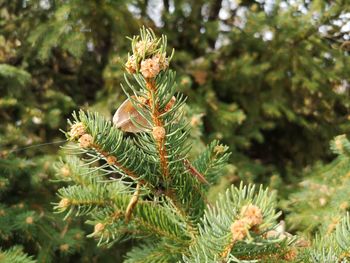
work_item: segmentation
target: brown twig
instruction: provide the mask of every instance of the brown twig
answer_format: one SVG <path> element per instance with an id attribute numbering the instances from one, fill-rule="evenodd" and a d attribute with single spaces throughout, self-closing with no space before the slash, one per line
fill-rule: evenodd
<path id="1" fill-rule="evenodd" d="M 155 80 L 153 79 L 146 79 L 146 86 L 148 91 L 149 103 L 151 110 L 153 123 L 155 127 L 160 127 L 164 128 L 164 126 L 160 117 L 159 105 L 158 104 L 153 102 L 153 96 L 155 95 L 156 89 Z M 167 157 L 167 153 L 165 145 L 165 137 L 157 140 L 157 146 L 159 154 L 161 169 L 163 176 L 166 180 L 168 180 L 169 174 L 169 170 Z"/>
<path id="2" fill-rule="evenodd" d="M 192 166 L 190 162 L 186 159 L 184 159 L 184 164 L 185 166 L 191 174 L 197 178 L 201 183 L 208 184 L 209 186 L 209 183 L 204 176 L 205 175 L 203 175 L 199 172 L 198 171 L 195 167 Z"/>
<path id="3" fill-rule="evenodd" d="M 140 177 L 137 175 L 132 171 L 120 164 L 115 156 L 110 155 L 106 152 L 102 150 L 99 146 L 100 145 L 93 144 L 90 146 L 94 149 L 103 156 L 104 156 L 108 163 L 116 166 L 125 173 L 125 174 L 134 179 L 138 179 Z M 138 182 L 142 184 L 143 184 L 147 183 L 143 180 L 139 180 Z"/>
<path id="4" fill-rule="evenodd" d="M 136 189 L 127 207 L 125 214 L 125 222 L 128 223 L 131 217 L 133 211 L 137 203 L 139 198 L 140 188 L 140 183 L 138 183 L 136 187 Z"/>

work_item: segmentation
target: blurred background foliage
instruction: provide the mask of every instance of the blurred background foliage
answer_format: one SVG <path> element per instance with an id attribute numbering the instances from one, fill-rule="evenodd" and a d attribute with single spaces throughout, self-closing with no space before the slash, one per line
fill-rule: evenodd
<path id="1" fill-rule="evenodd" d="M 52 214 L 51 202 L 57 201 L 53 193 L 58 186 L 50 182 L 55 173 L 51 164 L 59 158 L 59 146 L 64 138 L 58 129 L 66 127 L 66 119 L 72 111 L 80 108 L 96 110 L 110 117 L 125 98 L 120 88 L 129 42 L 124 36 L 136 35 L 141 25 L 153 28 L 156 33 L 168 35 L 169 46 L 177 50 L 171 66 L 177 71 L 179 90 L 187 95 L 189 103 L 188 117 L 193 129 L 193 140 L 208 142 L 215 137 L 231 147 L 231 164 L 219 189 L 242 180 L 246 182 L 264 183 L 279 191 L 282 199 L 299 189 L 298 183 L 310 175 L 304 171 L 315 170 L 314 174 L 322 173 L 323 163 L 331 161 L 334 157 L 328 149 L 329 141 L 338 134 L 349 133 L 350 88 L 349 84 L 350 16 L 350 3 L 345 0 L 284 0 L 267 1 L 261 0 L 175 0 L 66 0 L 0 0 L 0 245 L 5 250 L 17 244 L 41 262 L 78 260 L 84 262 L 95 262 L 112 258 L 115 263 L 120 257 L 120 247 L 107 251 L 96 249 L 93 241 L 85 239 L 86 231 L 80 223 L 62 222 L 59 216 Z M 281 207 L 291 214 L 290 225 L 301 220 L 292 214 L 308 210 L 308 206 L 292 209 L 289 201 L 282 200 Z M 294 193 L 292 197 L 303 199 L 307 191 L 301 189 L 299 195 Z M 202 144 L 198 143 L 198 149 L 192 150 L 199 153 Z M 10 251 L 19 252 L 22 248 L 16 247 Z M 304 229 L 296 224 L 295 231 Z M 8 255 L 0 252 L 0 258 Z M 316 162 L 318 169 L 311 168 Z"/>

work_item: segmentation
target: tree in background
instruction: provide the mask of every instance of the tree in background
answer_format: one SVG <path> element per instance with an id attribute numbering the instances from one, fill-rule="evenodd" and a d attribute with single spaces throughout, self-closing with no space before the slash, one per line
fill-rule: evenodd
<path id="1" fill-rule="evenodd" d="M 239 167 L 238 172 L 243 180 L 249 180 L 249 175 L 264 175 L 272 164 L 284 177 L 291 172 L 296 172 L 306 165 L 328 156 L 327 147 L 328 141 L 338 134 L 349 131 L 348 118 L 349 107 L 348 68 L 349 58 L 347 51 L 348 28 L 342 27 L 349 22 L 347 13 L 350 7 L 346 1 L 304 1 L 265 3 L 260 4 L 255 1 L 242 1 L 241 5 L 228 1 L 194 1 L 190 4 L 186 1 L 175 1 L 171 6 L 164 1 L 162 20 L 162 31 L 168 35 L 170 42 L 180 54 L 175 61 L 182 74 L 191 74 L 180 83 L 189 83 L 185 91 L 200 105 L 204 115 L 205 133 L 211 138 L 219 138 L 229 145 L 234 152 L 232 160 Z M 248 156 L 248 162 L 240 166 L 240 160 L 246 160 Z"/>
<path id="2" fill-rule="evenodd" d="M 286 220 L 291 230 L 296 230 L 307 239 L 311 240 L 316 234 L 317 238 L 313 242 L 313 247 L 306 252 L 311 256 L 313 262 L 345 262 L 349 255 L 350 242 L 348 231 L 350 229 L 349 208 L 349 182 L 350 168 L 349 164 L 350 150 L 350 143 L 344 134 L 334 138 L 331 144 L 332 151 L 338 155 L 336 159 L 326 165 L 319 163 L 308 172 L 302 181 L 290 196 L 288 200 L 284 200 L 281 204 L 282 208 L 287 212 Z"/>
<path id="3" fill-rule="evenodd" d="M 50 182 L 55 173 L 52 168 L 52 163 L 58 160 L 57 151 L 58 146 L 55 142 L 62 142 L 62 134 L 57 130 L 65 125 L 65 119 L 71 111 L 95 99 L 96 92 L 100 89 L 102 71 L 88 65 L 97 65 L 96 61 L 101 58 L 101 52 L 83 53 L 87 46 L 87 41 L 81 33 L 79 24 L 68 37 L 70 23 L 65 17 L 65 13 L 76 6 L 65 5 L 48 10 L 42 2 L 1 1 L 0 6 L 0 94 L 0 178 L 1 184 L 0 235 L 2 251 L 0 255 L 1 262 L 25 262 L 20 247 L 11 247 L 20 243 L 24 250 L 40 262 L 64 262 L 70 259 L 89 262 L 109 257 L 109 252 L 93 250 L 94 244 L 85 241 L 85 232 L 78 223 L 62 222 L 62 218 L 52 213 L 50 202 L 54 201 L 55 186 Z M 118 253 L 113 252 L 114 258 L 118 260 Z M 81 92 L 81 86 L 85 87 L 85 92 Z M 46 34 L 44 39 L 40 33 Z M 96 44 L 96 48 L 104 49 Z M 95 6 L 85 6 L 91 9 Z M 78 27 L 79 34 L 75 34 Z"/>

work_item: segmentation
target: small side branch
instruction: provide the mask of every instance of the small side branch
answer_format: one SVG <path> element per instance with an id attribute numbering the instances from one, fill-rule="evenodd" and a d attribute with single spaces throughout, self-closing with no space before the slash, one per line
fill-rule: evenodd
<path id="1" fill-rule="evenodd" d="M 143 180 L 139 180 L 139 176 L 138 176 L 132 171 L 120 164 L 115 156 L 110 155 L 106 152 L 101 149 L 98 145 L 94 144 L 91 145 L 92 148 L 103 156 L 104 156 L 108 164 L 117 166 L 120 170 L 121 170 L 128 176 L 138 181 L 139 183 L 143 184 L 147 183 Z"/>
<path id="2" fill-rule="evenodd" d="M 136 187 L 136 190 L 133 195 L 127 207 L 125 214 L 125 222 L 128 223 L 131 217 L 132 213 L 132 212 L 137 204 L 139 198 L 140 190 L 140 183 L 138 183 Z"/>

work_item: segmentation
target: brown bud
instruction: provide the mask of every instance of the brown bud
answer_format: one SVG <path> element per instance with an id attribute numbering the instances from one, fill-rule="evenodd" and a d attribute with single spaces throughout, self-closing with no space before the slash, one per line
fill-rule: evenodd
<path id="1" fill-rule="evenodd" d="M 250 226 L 254 226 L 259 225 L 263 222 L 263 217 L 261 209 L 257 206 L 250 204 L 246 206 L 244 206 L 242 207 L 241 212 L 241 217 L 244 217 L 249 224 Z"/>
<path id="2" fill-rule="evenodd" d="M 67 252 L 69 249 L 69 245 L 67 244 L 64 244 L 60 245 L 60 251 L 63 252 Z"/>
<path id="3" fill-rule="evenodd" d="M 166 55 L 165 53 L 161 54 L 162 53 L 156 53 L 158 54 L 154 55 L 152 59 L 158 63 L 160 67 L 161 70 L 166 70 L 169 66 L 169 62 L 167 58 L 166 59 Z"/>
<path id="4" fill-rule="evenodd" d="M 165 135 L 166 133 L 164 128 L 160 126 L 157 126 L 153 128 L 152 134 L 156 141 L 159 141 L 165 138 Z"/>
<path id="5" fill-rule="evenodd" d="M 214 151 L 216 154 L 220 154 L 225 152 L 225 146 L 221 145 L 218 145 L 214 147 Z"/>
<path id="6" fill-rule="evenodd" d="M 61 171 L 62 176 L 67 177 L 70 175 L 70 170 L 68 166 L 66 165 L 65 165 L 60 169 L 60 173 Z"/>
<path id="7" fill-rule="evenodd" d="M 93 137 L 89 134 L 84 134 L 84 135 L 80 137 L 79 142 L 80 147 L 85 148 L 87 148 L 91 146 L 93 142 Z"/>
<path id="8" fill-rule="evenodd" d="M 33 224 L 34 220 L 33 217 L 29 216 L 28 216 L 25 221 L 26 221 L 27 224 Z"/>
<path id="9" fill-rule="evenodd" d="M 291 249 L 285 253 L 284 258 L 287 261 L 294 261 L 296 259 L 297 255 L 297 250 L 294 248 Z"/>
<path id="10" fill-rule="evenodd" d="M 72 125 L 69 133 L 70 137 L 74 139 L 75 138 L 79 137 L 85 134 L 86 133 L 85 128 L 83 124 L 84 123 L 79 122 L 77 123 L 76 123 Z"/>
<path id="11" fill-rule="evenodd" d="M 70 204 L 70 200 L 68 198 L 65 198 L 61 199 L 61 200 L 58 205 L 58 207 L 63 208 L 67 208 Z"/>
<path id="12" fill-rule="evenodd" d="M 105 224 L 101 223 L 97 223 L 94 228 L 94 232 L 95 234 L 99 233 L 103 231 L 105 227 Z"/>
<path id="13" fill-rule="evenodd" d="M 143 60 L 141 63 L 141 66 L 140 71 L 145 78 L 153 78 L 157 76 L 161 69 L 158 61 L 152 58 L 148 58 L 150 59 Z"/>
<path id="14" fill-rule="evenodd" d="M 150 54 L 154 51 L 156 47 L 157 47 L 156 42 L 148 40 L 141 40 L 136 43 L 134 51 L 134 54 L 138 56 L 142 56 Z"/>
<path id="15" fill-rule="evenodd" d="M 128 72 L 128 73 L 132 74 L 136 73 L 137 69 L 137 63 L 135 58 L 133 55 L 129 57 L 127 62 L 125 63 L 125 67 Z"/>
<path id="16" fill-rule="evenodd" d="M 114 156 L 111 156 L 111 155 L 107 157 L 106 160 L 109 165 L 113 165 L 116 164 L 117 160 L 118 159 Z"/>
<path id="17" fill-rule="evenodd" d="M 238 241 L 242 240 L 246 237 L 249 226 L 245 219 L 239 219 L 241 220 L 236 220 L 236 221 L 232 223 L 231 228 L 232 238 L 234 241 Z"/>

